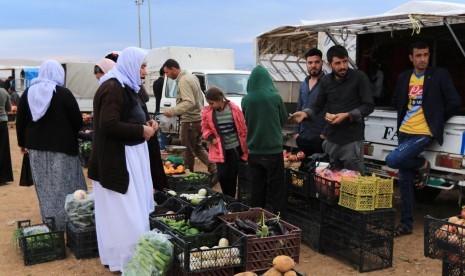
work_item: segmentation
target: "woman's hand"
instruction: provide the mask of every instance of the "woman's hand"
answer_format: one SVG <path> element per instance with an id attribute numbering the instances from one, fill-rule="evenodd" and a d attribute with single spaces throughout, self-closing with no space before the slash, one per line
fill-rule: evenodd
<path id="1" fill-rule="evenodd" d="M 155 130 L 153 131 L 157 131 L 159 126 L 158 127 L 158 123 L 154 120 L 153 119 L 149 120 L 146 124 L 146 125 L 151 127 Z"/>
<path id="2" fill-rule="evenodd" d="M 143 135 L 144 139 L 149 140 L 153 135 L 154 137 L 155 131 L 152 126 L 150 126 L 145 125 L 143 126 L 144 130 Z"/>

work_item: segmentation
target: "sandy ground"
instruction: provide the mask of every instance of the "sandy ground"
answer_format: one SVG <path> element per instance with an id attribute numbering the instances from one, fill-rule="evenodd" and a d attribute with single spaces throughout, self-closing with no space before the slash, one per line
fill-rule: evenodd
<path id="1" fill-rule="evenodd" d="M 77 260 L 67 248 L 67 255 L 66 259 L 47 263 L 25 266 L 21 257 L 13 245 L 12 238 L 13 233 L 16 228 L 16 221 L 20 220 L 29 219 L 34 223 L 41 222 L 36 194 L 33 187 L 20 187 L 18 183 L 22 159 L 17 143 L 14 125 L 9 128 L 12 160 L 13 160 L 15 181 L 0 187 L 0 275 L 115 275 L 102 266 L 98 258 Z M 461 213 L 457 204 L 458 196 L 458 191 L 451 191 L 440 195 L 433 203 L 428 205 L 418 204 L 416 210 L 416 223 L 413 235 L 395 239 L 394 246 L 393 267 L 381 270 L 365 273 L 367 275 L 441 275 L 442 263 L 438 260 L 432 260 L 423 256 L 423 216 L 427 214 L 437 217 L 447 217 Z M 317 253 L 303 244 L 300 253 L 300 263 L 296 269 L 307 275 L 359 275 L 358 269 L 354 267 L 348 262 L 338 258 Z M 395 207 L 399 209 L 399 196 L 396 188 Z"/>

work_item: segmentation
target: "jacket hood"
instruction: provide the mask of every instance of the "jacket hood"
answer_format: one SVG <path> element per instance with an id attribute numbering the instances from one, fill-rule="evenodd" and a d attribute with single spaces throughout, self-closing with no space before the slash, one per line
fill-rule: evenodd
<path id="1" fill-rule="evenodd" d="M 247 92 L 248 94 L 255 93 L 278 92 L 275 86 L 270 74 L 269 73 L 262 65 L 257 65 L 252 71 L 247 84 Z"/>

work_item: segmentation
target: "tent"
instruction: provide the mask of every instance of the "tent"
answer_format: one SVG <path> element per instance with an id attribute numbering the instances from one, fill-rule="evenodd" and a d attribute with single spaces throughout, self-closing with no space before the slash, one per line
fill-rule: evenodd
<path id="1" fill-rule="evenodd" d="M 24 87 L 25 89 L 29 87 L 30 85 L 31 80 L 38 77 L 38 73 L 39 69 L 38 67 L 33 67 L 29 68 L 23 68 L 21 71 L 21 79 L 24 79 Z"/>

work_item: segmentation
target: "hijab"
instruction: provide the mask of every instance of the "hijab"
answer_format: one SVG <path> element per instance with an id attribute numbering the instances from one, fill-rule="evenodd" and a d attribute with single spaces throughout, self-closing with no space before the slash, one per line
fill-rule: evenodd
<path id="1" fill-rule="evenodd" d="M 100 67 L 104 74 L 108 73 L 115 65 L 115 63 L 114 61 L 110 59 L 104 58 L 105 59 L 101 59 L 96 65 Z"/>
<path id="2" fill-rule="evenodd" d="M 42 63 L 39 70 L 38 78 L 36 78 L 31 81 L 31 85 L 28 91 L 28 102 L 31 112 L 33 121 L 35 122 L 42 118 L 48 109 L 54 92 L 56 91 L 56 86 L 61 86 L 64 84 L 65 74 L 63 67 L 61 64 L 54 60 L 47 60 Z"/>
<path id="3" fill-rule="evenodd" d="M 122 51 L 118 58 L 116 65 L 106 74 L 101 78 L 100 77 L 99 83 L 101 84 L 109 79 L 116 78 L 123 88 L 126 84 L 133 90 L 137 93 L 140 89 L 141 82 L 140 69 L 143 62 L 147 53 L 146 51 L 140 48 L 134 47 L 128 47 Z"/>

